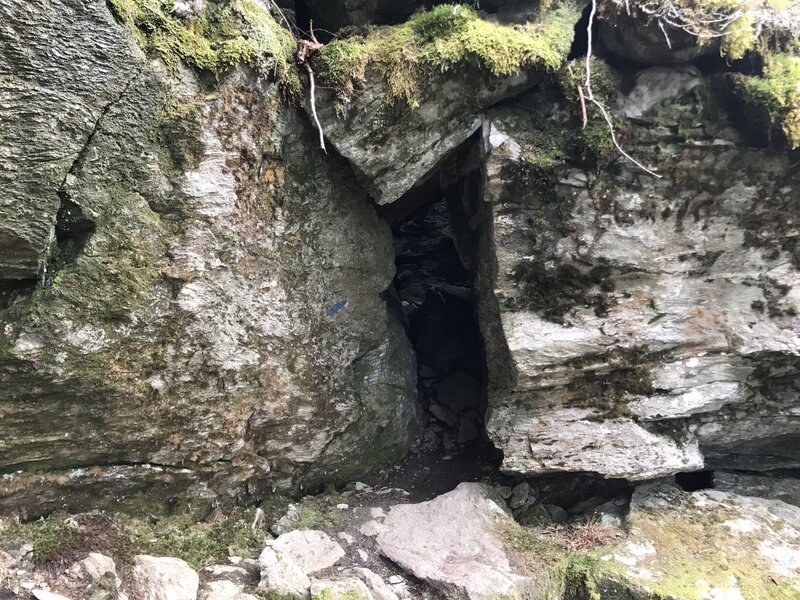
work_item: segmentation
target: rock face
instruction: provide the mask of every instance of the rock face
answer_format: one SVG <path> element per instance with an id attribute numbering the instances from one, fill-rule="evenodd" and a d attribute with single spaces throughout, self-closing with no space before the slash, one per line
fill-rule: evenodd
<path id="1" fill-rule="evenodd" d="M 356 25 L 397 23 L 406 19 L 416 9 L 426 4 L 420 0 L 307 0 L 305 4 L 308 15 L 314 22 L 316 26 L 334 33 L 342 27 Z"/>
<path id="2" fill-rule="evenodd" d="M 504 470 L 525 474 L 578 470 L 635 480 L 703 468 L 767 469 L 799 465 L 800 416 L 797 411 L 800 288 L 797 237 L 800 185 L 785 156 L 752 147 L 727 122 L 723 110 L 705 111 L 710 85 L 695 70 L 662 70 L 640 72 L 635 88 L 620 105 L 637 119 L 628 122 L 628 145 L 659 171 L 660 179 L 648 175 L 626 161 L 618 162 L 615 172 L 586 170 L 562 133 L 573 127 L 559 92 L 541 92 L 489 112 L 483 131 L 483 195 L 477 211 L 458 209 L 470 203 L 454 201 L 461 223 L 480 223 L 462 240 L 463 253 L 472 255 L 490 379 L 488 432 L 504 455 Z"/>
<path id="3" fill-rule="evenodd" d="M 777 500 L 754 498 L 713 490 L 687 494 L 668 484 L 655 483 L 639 488 L 634 495 L 628 520 L 630 531 L 627 541 L 613 554 L 613 559 L 624 566 L 624 572 L 631 581 L 658 597 L 699 598 L 794 598 L 800 594 L 800 509 Z"/>
<path id="4" fill-rule="evenodd" d="M 382 554 L 416 577 L 429 583 L 450 598 L 484 599 L 501 597 L 514 598 L 532 597 L 549 598 L 551 590 L 558 587 L 556 574 L 546 572 L 519 571 L 512 564 L 504 546 L 505 529 L 513 522 L 501 499 L 493 497 L 490 487 L 475 483 L 462 483 L 453 491 L 427 502 L 416 504 L 394 506 L 390 511 L 377 538 L 377 542 Z"/>
<path id="5" fill-rule="evenodd" d="M 381 296 L 394 274 L 390 229 L 380 220 L 345 165 L 315 151 L 314 132 L 295 110 L 279 101 L 276 86 L 244 70 L 237 71 L 210 93 L 204 92 L 190 71 L 147 60 L 100 0 L 43 2 L 13 1 L 2 5 L 0 96 L 15 118 L 3 126 L 0 143 L 5 193 L 0 205 L 0 449 L 4 478 L 0 484 L 0 507 L 7 510 L 27 504 L 28 517 L 70 504 L 110 503 L 121 488 L 128 497 L 147 486 L 150 501 L 178 493 L 204 499 L 223 489 L 228 500 L 274 488 L 290 489 L 324 479 L 346 478 L 403 457 L 415 435 L 413 354 L 399 326 L 392 324 Z M 81 488 L 85 483 L 103 489 L 94 499 L 51 491 Z M 375 453 L 353 451 L 375 445 Z"/>
<path id="6" fill-rule="evenodd" d="M 0 285 L 38 279 L 54 230 L 61 192 L 67 175 L 84 152 L 88 140 L 94 133 L 103 114 L 118 101 L 140 70 L 124 37 L 120 36 L 111 15 L 102 3 L 64 2 L 52 7 L 46 2 L 14 2 L 3 3 L 0 14 L 4 27 L 0 37 L 0 54 L 3 58 L 0 68 L 0 97 L 4 106 L 0 118 L 0 181 L 5 192 L 0 203 Z M 56 42 L 59 48 L 58 60 L 53 60 L 52 49 Z M 59 26 L 57 35 L 52 25 L 56 18 Z"/>
<path id="7" fill-rule="evenodd" d="M 381 77 L 368 78 L 364 91 L 357 96 L 344 118 L 337 115 L 335 98 L 332 93 L 323 97 L 318 111 L 325 134 L 340 154 L 349 160 L 359 178 L 379 205 L 389 204 L 397 200 L 416 185 L 420 185 L 435 172 L 446 156 L 456 149 L 481 127 L 481 112 L 484 108 L 533 86 L 543 78 L 545 70 L 534 70 L 517 76 L 499 79 L 477 70 L 472 77 L 467 77 L 461 69 L 450 76 L 436 77 L 424 91 L 417 108 L 398 107 L 399 114 L 393 114 L 386 108 L 387 86 Z"/>
<path id="8" fill-rule="evenodd" d="M 644 65 L 673 65 L 687 63 L 697 58 L 719 52 L 719 38 L 706 39 L 705 43 L 699 42 L 697 37 L 680 28 L 666 25 L 661 28 L 655 19 L 650 19 L 635 8 L 630 14 L 616 3 L 606 3 L 601 9 L 601 18 L 599 22 L 599 35 L 604 47 L 612 54 L 620 58 Z"/>

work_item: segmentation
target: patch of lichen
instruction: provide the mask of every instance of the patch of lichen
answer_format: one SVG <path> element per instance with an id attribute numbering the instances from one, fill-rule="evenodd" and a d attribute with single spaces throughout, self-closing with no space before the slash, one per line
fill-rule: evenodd
<path id="1" fill-rule="evenodd" d="M 366 596 L 364 594 L 357 590 L 335 591 L 329 588 L 325 588 L 320 593 L 311 595 L 311 600 L 366 600 Z"/>
<path id="2" fill-rule="evenodd" d="M 254 0 L 220 0 L 207 2 L 198 15 L 185 18 L 178 17 L 172 11 L 174 3 L 168 0 L 108 0 L 116 15 L 130 30 L 138 44 L 147 51 L 152 52 L 174 67 L 182 60 L 201 70 L 216 73 L 245 63 L 266 72 L 273 73 L 293 94 L 300 91 L 300 81 L 297 71 L 293 64 L 297 45 L 293 35 L 279 24 L 275 17 Z"/>
<path id="3" fill-rule="evenodd" d="M 800 147 L 800 55 L 779 53 L 777 54 L 767 54 L 764 59 L 764 72 L 762 76 L 737 76 L 734 91 L 757 113 L 761 113 L 773 124 L 779 127 L 789 146 L 793 149 Z"/>
<path id="4" fill-rule="evenodd" d="M 372 28 L 365 37 L 333 41 L 321 50 L 314 60 L 320 80 L 326 85 L 337 89 L 341 100 L 346 103 L 365 78 L 367 71 L 373 69 L 387 81 L 389 101 L 401 100 L 413 107 L 418 106 L 427 81 L 436 73 L 446 72 L 465 65 L 473 65 L 498 77 L 513 76 L 527 68 L 538 67 L 551 71 L 558 69 L 569 51 L 578 12 L 574 6 L 563 4 L 543 13 L 539 21 L 517 26 L 502 25 L 481 19 L 473 9 L 463 5 L 442 4 L 427 12 L 417 14 L 405 23 L 397 26 Z"/>
<path id="5" fill-rule="evenodd" d="M 655 579 L 649 578 L 640 582 L 660 597 L 688 600 L 703 600 L 712 588 L 718 588 L 721 595 L 734 594 L 737 588 L 741 597 L 751 600 L 788 600 L 797 598 L 797 590 L 788 579 L 780 578 L 762 563 L 761 554 L 758 549 L 758 534 L 737 533 L 734 538 L 730 528 L 725 525 L 726 521 L 737 518 L 738 513 L 721 508 L 697 513 L 690 509 L 680 511 L 655 509 L 633 513 L 627 518 L 631 527 L 639 536 L 652 542 L 655 552 L 637 565 L 637 569 L 647 569 L 660 575 Z"/>

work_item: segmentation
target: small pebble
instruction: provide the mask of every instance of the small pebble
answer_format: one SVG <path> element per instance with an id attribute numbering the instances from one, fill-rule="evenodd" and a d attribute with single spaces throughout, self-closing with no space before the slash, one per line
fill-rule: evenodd
<path id="1" fill-rule="evenodd" d="M 393 585 L 397 585 L 402 583 L 405 581 L 404 580 L 401 576 L 397 575 L 393 575 L 388 578 L 388 582 Z"/>
<path id="2" fill-rule="evenodd" d="M 347 510 L 349 507 L 349 505 L 345 503 L 341 503 L 336 505 L 336 508 L 340 510 Z"/>

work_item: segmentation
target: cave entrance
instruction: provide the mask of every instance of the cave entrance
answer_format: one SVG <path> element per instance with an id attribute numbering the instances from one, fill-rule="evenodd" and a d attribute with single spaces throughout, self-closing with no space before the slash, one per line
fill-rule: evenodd
<path id="1" fill-rule="evenodd" d="M 392 225 L 396 266 L 396 274 L 393 286 L 395 301 L 399 306 L 407 333 L 417 356 L 418 395 L 424 430 L 421 448 L 423 454 L 434 454 L 450 458 L 469 456 L 468 462 L 485 468 L 496 459 L 496 451 L 487 438 L 484 421 L 487 407 L 485 356 L 482 337 L 479 330 L 472 274 L 463 264 L 453 235 L 447 199 L 436 183 L 430 183 L 411 193 L 390 209 L 393 214 L 385 215 Z"/>

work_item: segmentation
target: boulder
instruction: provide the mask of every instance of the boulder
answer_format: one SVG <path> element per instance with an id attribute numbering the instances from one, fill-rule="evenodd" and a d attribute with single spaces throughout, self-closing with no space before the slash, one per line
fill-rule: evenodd
<path id="1" fill-rule="evenodd" d="M 566 59 L 572 34 L 571 19 L 578 20 L 577 8 L 565 2 L 556 10 L 544 12 L 542 16 L 531 21 L 531 38 L 536 38 L 543 29 L 552 28 L 548 36 L 540 36 L 543 58 L 533 60 L 518 72 L 496 76 L 474 57 L 467 56 L 448 65 L 434 65 L 418 71 L 412 63 L 404 74 L 414 81 L 403 89 L 406 95 L 413 86 L 412 107 L 407 96 L 393 97 L 382 64 L 367 57 L 362 81 L 355 81 L 358 91 L 343 100 L 337 89 L 319 90 L 316 107 L 325 136 L 341 155 L 351 163 L 356 174 L 377 204 L 386 205 L 395 202 L 410 190 L 423 185 L 450 154 L 481 128 L 483 109 L 535 86 L 547 74 L 549 61 Z M 323 53 L 332 52 L 331 60 L 337 60 L 338 52 L 332 43 Z M 391 31 L 374 31 L 373 36 L 391 37 Z M 415 50 L 402 47 L 390 51 L 408 54 Z M 441 24 L 444 33 L 449 25 Z"/>
<path id="2" fill-rule="evenodd" d="M 279 548 L 267 546 L 258 557 L 261 570 L 261 577 L 258 587 L 264 591 L 303 599 L 307 597 L 311 585 L 311 581 L 298 563 L 289 555 Z"/>
<path id="3" fill-rule="evenodd" d="M 558 587 L 558 575 L 544 567 L 540 571 L 524 569 L 519 572 L 512 563 L 505 547 L 505 531 L 513 521 L 502 500 L 486 485 L 475 483 L 462 483 L 455 490 L 426 502 L 392 506 L 377 539 L 378 548 L 384 556 L 414 576 L 430 584 L 448 597 L 473 599 L 539 597 L 525 595 L 546 594 Z"/>
<path id="4" fill-rule="evenodd" d="M 480 323 L 487 350 L 489 407 L 487 433 L 504 455 L 502 470 L 522 475 L 562 472 L 592 472 L 604 477 L 642 480 L 706 468 L 762 470 L 800 466 L 797 391 L 800 380 L 800 336 L 796 315 L 800 309 L 800 282 L 795 239 L 800 184 L 785 155 L 748 146 L 721 108 L 711 116 L 705 109 L 712 86 L 695 69 L 660 69 L 640 72 L 631 93 L 620 101 L 636 118 L 625 125 L 631 133 L 626 145 L 659 173 L 656 179 L 610 150 L 615 169 L 593 171 L 581 166 L 588 159 L 575 146 L 581 138 L 580 109 L 572 110 L 558 89 L 544 89 L 488 112 L 483 132 L 481 175 L 485 185 L 478 200 L 474 188 L 451 192 L 461 252 L 474 267 Z"/>
<path id="5" fill-rule="evenodd" d="M 0 151 L 5 192 L 0 203 L 0 378 L 4 392 L 0 402 L 3 467 L 10 475 L 0 480 L 0 511 L 22 511 L 29 519 L 56 509 L 118 508 L 142 489 L 153 504 L 186 495 L 208 504 L 220 492 L 227 501 L 341 478 L 343 482 L 404 457 L 416 435 L 413 355 L 400 325 L 392 323 L 382 296 L 394 274 L 391 233 L 343 162 L 318 151 L 312 126 L 281 100 L 277 85 L 242 68 L 219 80 L 210 94 L 202 90 L 193 71 L 146 58 L 103 0 L 10 0 L 0 10 L 5 27 L 0 34 L 0 95 L 4 109 Z"/>
<path id="6" fill-rule="evenodd" d="M 324 532 L 312 530 L 295 530 L 284 534 L 269 543 L 270 547 L 289 556 L 292 560 L 298 564 L 306 574 L 312 574 L 332 566 L 345 555 L 345 551 Z"/>
<path id="7" fill-rule="evenodd" d="M 134 557 L 130 583 L 131 592 L 136 596 L 146 598 L 150 600 L 197 600 L 199 581 L 198 574 L 184 561 L 176 558 L 139 555 Z"/>
<path id="8" fill-rule="evenodd" d="M 623 574 L 633 585 L 658 597 L 691 598 L 734 598 L 781 597 L 792 598 L 800 595 L 800 508 L 776 500 L 748 497 L 715 490 L 686 493 L 668 483 L 655 483 L 639 487 L 634 494 L 627 520 L 629 538 L 610 556 L 620 567 Z"/>
<path id="9" fill-rule="evenodd" d="M 86 585 L 85 592 L 90 593 L 93 600 L 116 600 L 119 596 L 122 582 L 117 573 L 115 561 L 110 557 L 99 553 L 91 552 L 87 557 L 75 563 L 67 570 L 70 577 Z"/>

